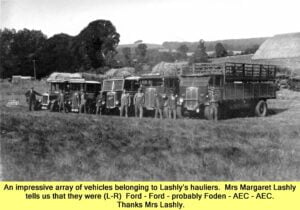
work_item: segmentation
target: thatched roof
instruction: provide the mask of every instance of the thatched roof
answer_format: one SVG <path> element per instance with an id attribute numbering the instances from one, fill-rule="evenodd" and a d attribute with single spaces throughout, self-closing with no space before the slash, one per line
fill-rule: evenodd
<path id="1" fill-rule="evenodd" d="M 82 79 L 83 77 L 86 81 L 87 80 L 102 81 L 105 77 L 105 75 L 101 74 L 85 73 L 84 71 L 82 74 L 81 72 Z"/>
<path id="2" fill-rule="evenodd" d="M 134 75 L 135 71 L 136 70 L 132 67 L 122 67 L 124 68 L 115 69 L 111 69 L 105 73 L 105 76 L 110 77 L 124 77 L 132 75 Z"/>
<path id="3" fill-rule="evenodd" d="M 188 66 L 188 62 L 179 62 L 173 63 L 161 62 L 152 68 L 152 73 L 157 73 L 165 75 L 175 75 L 179 73 L 181 69 Z"/>
<path id="4" fill-rule="evenodd" d="M 285 34 L 275 35 L 275 36 L 271 38 L 266 40 L 260 47 L 257 51 L 252 58 L 253 59 L 268 59 L 287 58 L 291 58 L 300 57 L 300 33 L 291 33 L 289 34 Z"/>
<path id="5" fill-rule="evenodd" d="M 102 80 L 104 76 L 102 75 L 96 74 L 84 73 L 70 73 L 58 72 L 54 72 L 47 78 L 47 82 L 58 81 L 65 82 L 63 81 L 68 81 L 72 79 L 78 79 L 93 80 L 100 81 Z"/>
<path id="6" fill-rule="evenodd" d="M 80 73 L 69 73 L 59 72 L 55 72 L 53 73 L 47 78 L 47 82 L 56 81 L 66 81 L 71 79 L 75 79 L 82 78 Z"/>

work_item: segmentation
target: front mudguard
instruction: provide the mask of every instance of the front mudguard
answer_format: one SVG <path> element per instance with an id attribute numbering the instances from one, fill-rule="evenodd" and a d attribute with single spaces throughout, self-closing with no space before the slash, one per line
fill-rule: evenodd
<path id="1" fill-rule="evenodd" d="M 41 102 L 36 100 L 34 104 L 34 110 L 36 111 L 41 110 L 42 105 Z"/>
<path id="2" fill-rule="evenodd" d="M 50 109 L 48 109 L 52 112 L 57 112 L 59 108 L 58 103 L 58 101 L 56 100 L 52 100 L 51 102 L 50 100 L 49 106 L 50 104 Z"/>

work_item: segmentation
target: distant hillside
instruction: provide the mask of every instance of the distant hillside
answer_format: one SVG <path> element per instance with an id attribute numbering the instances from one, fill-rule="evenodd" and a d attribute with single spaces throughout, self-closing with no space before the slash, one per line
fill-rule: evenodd
<path id="1" fill-rule="evenodd" d="M 208 51 L 213 51 L 215 47 L 215 46 L 218 42 L 222 43 L 227 50 L 236 51 L 243 51 L 253 46 L 254 45 L 260 45 L 269 37 L 263 37 L 261 38 L 255 38 L 239 39 L 219 40 L 213 41 L 209 41 L 205 42 L 207 52 Z M 194 51 L 196 48 L 198 44 L 198 42 L 165 42 L 161 45 L 165 48 L 170 49 L 177 49 L 180 45 L 185 44 L 187 45 L 190 51 Z"/>
<path id="2" fill-rule="evenodd" d="M 236 39 L 223 40 L 209 41 L 205 42 L 207 52 L 208 51 L 213 51 L 215 47 L 215 45 L 219 42 L 221 42 L 227 50 L 236 51 L 243 51 L 247 49 L 247 48 L 251 48 L 254 45 L 260 45 L 269 37 L 264 37 L 260 38 L 256 38 Z M 177 49 L 180 45 L 185 44 L 189 47 L 189 51 L 195 51 L 196 48 L 198 44 L 198 42 L 178 42 L 174 41 L 174 42 L 170 41 L 166 41 L 161 45 L 159 44 L 145 43 L 148 47 L 148 49 L 159 49 L 163 48 L 172 50 Z M 135 48 L 139 43 L 135 44 L 122 44 L 118 46 L 118 50 L 119 49 L 126 47 Z"/>
<path id="3" fill-rule="evenodd" d="M 145 43 L 143 44 L 146 44 L 148 49 L 159 49 L 163 48 L 163 46 L 159 44 Z M 137 47 L 140 43 L 135 43 L 137 44 L 124 44 L 118 45 L 117 49 L 119 49 L 127 47 L 133 48 Z"/>

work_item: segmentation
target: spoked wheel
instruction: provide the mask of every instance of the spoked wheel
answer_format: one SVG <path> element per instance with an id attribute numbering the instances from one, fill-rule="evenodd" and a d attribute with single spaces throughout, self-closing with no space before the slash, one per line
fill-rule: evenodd
<path id="1" fill-rule="evenodd" d="M 267 115 L 268 109 L 267 104 L 264 100 L 260 100 L 257 104 L 255 108 L 255 115 L 259 117 L 265 117 Z"/>
<path id="2" fill-rule="evenodd" d="M 204 111 L 204 115 L 205 119 L 210 120 L 211 120 L 210 110 L 210 106 L 205 106 Z"/>
<path id="3" fill-rule="evenodd" d="M 179 105 L 176 109 L 176 111 L 178 119 L 179 119 L 183 118 L 182 111 L 182 107 L 180 106 Z"/>
<path id="4" fill-rule="evenodd" d="M 55 103 L 51 103 L 50 107 L 50 111 L 53 112 L 55 111 Z"/>

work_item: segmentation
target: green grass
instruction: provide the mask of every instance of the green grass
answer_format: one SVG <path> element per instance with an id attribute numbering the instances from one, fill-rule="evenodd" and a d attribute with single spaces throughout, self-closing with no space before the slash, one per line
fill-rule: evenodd
<path id="1" fill-rule="evenodd" d="M 23 87 L 3 88 L 4 84 L 1 84 L 1 145 L 2 175 L 4 180 L 53 180 L 57 181 L 68 180 L 94 181 L 115 180 L 141 180 L 145 181 L 184 180 L 300 180 L 300 94 L 288 91 L 283 91 L 284 98 L 268 102 L 274 114 L 265 118 L 237 118 L 220 121 L 216 123 L 204 120 L 183 119 L 179 120 L 159 120 L 148 118 L 139 120 L 134 118 L 125 119 L 114 116 L 104 116 L 52 113 L 45 111 L 27 112 L 27 108 L 23 102 L 20 106 L 9 108 L 4 106 L 11 90 L 20 93 Z"/>

